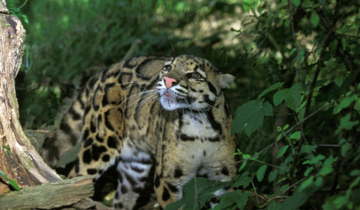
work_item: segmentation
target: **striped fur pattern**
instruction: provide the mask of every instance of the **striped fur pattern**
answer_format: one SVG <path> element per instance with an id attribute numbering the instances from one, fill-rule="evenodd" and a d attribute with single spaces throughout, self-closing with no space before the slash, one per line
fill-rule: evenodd
<path id="1" fill-rule="evenodd" d="M 68 177 L 91 174 L 98 178 L 110 166 L 116 163 L 118 184 L 113 203 L 115 209 L 133 209 L 149 173 L 151 166 L 155 163 L 155 175 L 154 186 L 158 201 L 162 208 L 172 202 L 181 200 L 183 186 L 195 176 L 205 176 L 212 180 L 227 181 L 233 178 L 236 173 L 235 158 L 233 154 L 236 148 L 236 137 L 230 135 L 230 130 L 233 119 L 222 90 L 228 87 L 235 77 L 228 74 L 223 74 L 205 59 L 189 55 L 182 55 L 174 58 L 149 56 L 136 57 L 124 60 L 93 76 L 80 91 L 70 108 L 63 118 L 59 127 L 53 136 L 46 139 L 43 148 L 42 157 L 51 166 L 55 166 L 60 157 L 75 145 L 78 140 L 82 142 L 75 166 Z M 218 196 L 226 191 L 223 189 L 215 193 Z"/>

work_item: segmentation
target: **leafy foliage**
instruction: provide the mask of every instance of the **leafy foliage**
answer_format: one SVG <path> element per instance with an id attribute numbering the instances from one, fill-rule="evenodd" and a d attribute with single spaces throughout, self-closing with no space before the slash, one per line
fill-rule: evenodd
<path id="1" fill-rule="evenodd" d="M 15 6 L 15 1 L 13 0 L 6 0 L 7 5 L 8 9 L 12 15 L 18 18 L 22 18 L 23 19 L 25 23 L 29 23 L 28 20 L 27 16 L 23 14 L 20 10 L 20 8 L 26 4 L 27 2 L 26 0 L 25 3 L 21 6 L 19 8 Z"/>

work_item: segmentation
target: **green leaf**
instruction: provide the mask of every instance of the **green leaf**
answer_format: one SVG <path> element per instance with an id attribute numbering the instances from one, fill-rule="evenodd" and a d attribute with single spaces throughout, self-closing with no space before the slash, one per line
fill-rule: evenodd
<path id="1" fill-rule="evenodd" d="M 314 169 L 314 167 L 312 166 L 310 167 L 305 171 L 304 175 L 305 177 L 309 175 Z"/>
<path id="2" fill-rule="evenodd" d="M 317 26 L 319 22 L 319 16 L 316 12 L 312 12 L 310 18 L 310 22 L 315 26 L 313 27 L 317 27 Z"/>
<path id="3" fill-rule="evenodd" d="M 301 136 L 301 131 L 297 131 L 293 133 L 290 137 L 290 139 L 300 140 Z"/>
<path id="4" fill-rule="evenodd" d="M 234 207 L 234 203 L 236 208 L 236 206 L 238 207 L 242 210 L 243 210 L 248 200 L 248 196 L 252 196 L 252 194 L 250 192 L 246 192 L 242 193 L 241 190 L 238 190 L 234 192 L 228 192 L 220 196 L 221 199 L 219 204 L 216 206 L 214 210 L 227 209 L 230 207 Z M 233 208 L 229 208 L 231 209 Z M 236 209 L 235 207 L 234 209 Z"/>
<path id="5" fill-rule="evenodd" d="M 347 143 L 346 143 L 342 145 L 341 148 L 341 153 L 343 157 L 345 157 L 347 152 L 351 149 L 351 144 Z"/>
<path id="6" fill-rule="evenodd" d="M 290 145 L 286 145 L 282 147 L 279 151 L 276 158 L 278 158 L 284 155 L 284 154 L 289 146 Z"/>
<path id="7" fill-rule="evenodd" d="M 310 176 L 310 177 L 301 183 L 299 190 L 302 190 L 309 186 L 313 183 L 314 176 Z"/>
<path id="8" fill-rule="evenodd" d="M 204 205 L 204 204 L 212 198 L 214 192 L 226 186 L 229 186 L 233 180 L 228 182 L 221 182 L 214 180 L 210 180 L 200 177 L 195 178 L 197 179 L 193 179 L 183 186 L 183 196 L 182 200 L 179 201 L 174 203 L 168 204 L 165 209 L 166 210 L 178 209 L 183 206 L 183 209 L 189 209 L 200 210 Z"/>
<path id="9" fill-rule="evenodd" d="M 14 180 L 7 178 L 6 174 L 2 171 L 0 169 L 0 176 L 2 176 L 5 180 L 9 182 L 12 187 L 13 187 L 18 191 L 20 191 L 20 189 L 18 185 Z"/>
<path id="10" fill-rule="evenodd" d="M 240 176 L 239 176 L 236 178 L 234 179 L 238 181 L 236 182 L 232 185 L 232 188 L 237 188 L 235 187 L 243 186 L 243 188 L 245 188 L 250 184 L 252 180 L 248 175 L 249 173 L 248 172 L 244 173 Z"/>
<path id="11" fill-rule="evenodd" d="M 318 173 L 319 175 L 324 176 L 332 172 L 333 170 L 332 166 L 333 160 L 334 160 L 332 155 L 330 155 L 324 162 L 322 166 L 322 167 Z"/>
<path id="12" fill-rule="evenodd" d="M 315 150 L 312 146 L 308 145 L 302 145 L 300 152 L 300 154 L 307 154 L 311 152 L 309 151 L 314 152 L 315 152 Z"/>
<path id="13" fill-rule="evenodd" d="M 267 168 L 267 165 L 264 165 L 260 167 L 256 173 L 258 181 L 261 182 L 263 180 L 265 172 Z"/>
<path id="14" fill-rule="evenodd" d="M 274 200 L 269 204 L 268 209 L 269 210 L 278 210 L 282 209 L 282 205 L 276 201 Z"/>
<path id="15" fill-rule="evenodd" d="M 260 126 L 261 126 L 263 122 L 264 116 L 273 116 L 272 109 L 272 107 L 268 101 L 263 104 L 262 105 L 260 101 L 255 101 L 253 100 L 249 102 L 244 104 L 237 109 L 235 118 L 232 125 L 231 130 L 231 134 L 238 133 L 243 129 L 246 124 L 245 131 L 245 133 L 250 137 L 253 132 Z"/>
<path id="16" fill-rule="evenodd" d="M 28 20 L 27 16 L 26 15 L 22 15 L 22 17 L 24 20 L 24 22 L 29 23 Z"/>
<path id="17" fill-rule="evenodd" d="M 295 52 L 297 48 L 293 48 L 290 53 L 289 56 L 290 56 Z"/>
<path id="18" fill-rule="evenodd" d="M 289 184 L 285 184 L 287 185 L 283 185 L 280 189 L 280 192 L 284 192 L 289 186 Z"/>
<path id="19" fill-rule="evenodd" d="M 3 145 L 3 146 L 11 158 L 11 154 L 10 147 L 9 146 Z"/>
<path id="20" fill-rule="evenodd" d="M 275 93 L 273 97 L 273 101 L 275 106 L 278 106 L 286 97 L 289 89 L 282 89 L 284 90 L 280 90 Z"/>
<path id="21" fill-rule="evenodd" d="M 264 95 L 268 93 L 281 87 L 284 83 L 285 82 L 279 82 L 277 83 L 276 83 L 272 85 L 268 88 L 263 91 L 258 97 L 259 98 L 263 97 Z"/>
<path id="22" fill-rule="evenodd" d="M 351 103 L 355 100 L 357 96 L 355 95 L 351 95 L 353 96 L 347 97 L 341 100 L 339 104 L 334 108 L 333 113 L 336 114 L 341 110 L 350 106 Z"/>
<path id="23" fill-rule="evenodd" d="M 318 102 L 323 102 L 327 101 L 328 102 L 333 100 L 334 99 L 339 99 L 339 98 L 342 93 L 342 91 L 340 87 L 338 86 L 333 82 L 332 82 L 327 85 L 320 88 L 319 90 L 320 94 L 317 95 L 315 99 Z"/>
<path id="24" fill-rule="evenodd" d="M 315 186 L 319 187 L 320 186 L 322 185 L 323 181 L 323 177 L 319 176 L 321 177 L 317 177 L 315 181 Z"/>
<path id="25" fill-rule="evenodd" d="M 249 196 L 253 196 L 253 194 L 249 192 L 243 192 L 242 194 L 241 192 L 241 197 L 236 201 L 238 208 L 241 208 L 239 209 L 244 210 L 247 203 L 248 199 Z"/>
<path id="26" fill-rule="evenodd" d="M 241 198 L 241 191 L 238 190 L 234 192 L 228 192 L 220 196 L 220 202 L 216 207 L 214 210 L 229 209 L 229 206 L 230 207 L 232 207 L 236 209 L 236 201 Z M 230 209 L 233 209 L 231 208 Z"/>
<path id="27" fill-rule="evenodd" d="M 288 19 L 285 21 L 285 27 L 286 29 L 289 25 L 291 21 L 292 20 Z"/>
<path id="28" fill-rule="evenodd" d="M 278 169 L 274 169 L 276 170 L 271 171 L 269 174 L 268 178 L 269 182 L 271 182 L 276 178 L 278 173 Z"/>
<path id="29" fill-rule="evenodd" d="M 359 123 L 359 121 L 358 120 L 354 121 L 350 121 L 351 113 L 348 113 L 345 117 L 341 118 L 340 123 L 339 129 L 340 128 L 341 130 L 341 128 L 349 130 L 353 128 L 351 127 L 353 127 Z"/>
<path id="30" fill-rule="evenodd" d="M 356 169 L 350 172 L 351 177 L 352 176 L 359 176 L 360 174 L 360 170 L 358 169 Z"/>
<path id="31" fill-rule="evenodd" d="M 242 163 L 238 171 L 240 172 L 246 165 L 247 163 L 247 161 L 246 161 Z"/>
<path id="32" fill-rule="evenodd" d="M 282 204 L 282 207 L 284 207 L 280 210 L 296 210 L 306 202 L 308 201 L 309 196 L 319 189 L 321 187 L 310 186 L 302 190 L 296 189 L 294 194 L 286 199 Z"/>
<path id="33" fill-rule="evenodd" d="M 250 6 L 250 5 L 244 2 L 242 5 L 243 5 L 243 9 L 247 12 L 249 12 Z"/>
<path id="34" fill-rule="evenodd" d="M 333 202 L 335 201 L 338 196 L 339 198 L 339 195 L 334 195 L 336 196 L 329 196 L 327 197 L 324 205 L 322 205 L 322 209 L 327 210 L 337 210 L 338 208 L 337 209 Z"/>
<path id="35" fill-rule="evenodd" d="M 322 160 L 325 159 L 325 156 L 324 156 L 320 154 L 319 155 L 310 160 L 306 161 L 305 160 L 303 164 L 315 164 L 320 163 L 318 162 Z"/>
<path id="36" fill-rule="evenodd" d="M 299 6 L 300 4 L 300 0 L 292 0 L 292 1 L 295 6 Z"/>
<path id="37" fill-rule="evenodd" d="M 274 101 L 274 105 L 277 106 L 284 100 L 285 100 L 285 104 L 291 109 L 295 111 L 297 111 L 297 104 L 299 104 L 300 106 L 301 100 L 301 96 L 300 92 L 305 89 L 300 84 L 296 89 L 296 85 L 294 85 L 289 89 L 284 89 L 276 92 L 273 97 Z"/>

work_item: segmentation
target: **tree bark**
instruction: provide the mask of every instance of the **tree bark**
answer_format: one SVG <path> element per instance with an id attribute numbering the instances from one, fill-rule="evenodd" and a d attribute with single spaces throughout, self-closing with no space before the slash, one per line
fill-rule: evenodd
<path id="1" fill-rule="evenodd" d="M 19 122 L 19 115 L 18 104 L 15 91 L 15 78 L 20 68 L 25 47 L 24 43 L 25 39 L 25 31 L 19 19 L 11 15 L 5 14 L 6 10 L 4 8 L 5 2 L 1 0 L 0 9 L 3 13 L 0 14 L 0 170 L 4 172 L 8 178 L 16 181 L 21 188 L 33 186 L 51 181 L 60 181 L 61 179 L 54 171 L 47 166 L 26 137 Z M 7 146 L 11 154 L 9 155 Z M 2 178 L 5 183 L 7 182 Z"/>

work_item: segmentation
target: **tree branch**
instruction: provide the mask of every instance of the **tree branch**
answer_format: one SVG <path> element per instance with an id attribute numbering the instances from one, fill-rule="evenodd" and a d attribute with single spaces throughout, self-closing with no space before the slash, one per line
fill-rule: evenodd
<path id="1" fill-rule="evenodd" d="M 93 196 L 94 192 L 94 188 L 92 180 L 92 176 L 81 176 L 73 179 L 65 180 L 58 182 L 53 182 L 47 183 L 33 187 L 24 188 L 20 191 L 11 192 L 5 195 L 0 198 L 0 209 L 5 209 L 9 208 L 12 209 L 17 208 L 21 209 L 26 208 L 33 208 L 50 209 L 67 206 L 73 206 L 79 209 L 87 209 L 91 207 L 96 207 L 101 205 L 101 209 L 109 209 L 106 207 L 91 200 L 86 198 Z"/>

